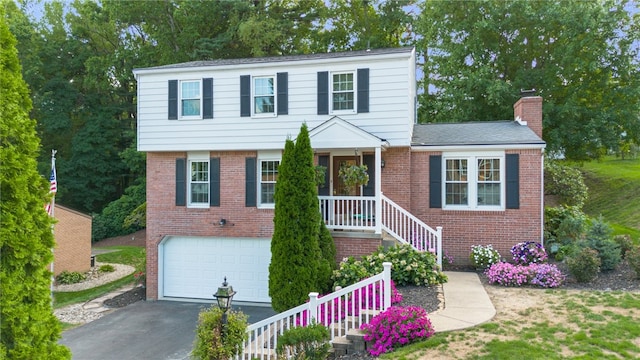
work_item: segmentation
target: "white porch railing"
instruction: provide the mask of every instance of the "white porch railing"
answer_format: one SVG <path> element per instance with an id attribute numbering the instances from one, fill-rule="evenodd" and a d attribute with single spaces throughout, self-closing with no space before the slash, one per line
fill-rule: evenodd
<path id="1" fill-rule="evenodd" d="M 381 228 L 396 239 L 402 243 L 409 244 L 419 251 L 430 251 L 436 253 L 438 265 L 442 268 L 442 226 L 434 229 L 382 194 L 379 195 L 382 203 L 380 214 L 376 214 L 376 198 L 363 196 L 319 196 L 319 203 L 322 216 L 325 223 L 329 229 L 357 230 L 376 231 L 376 221 L 381 221 Z"/>
<path id="2" fill-rule="evenodd" d="M 330 329 L 330 340 L 339 337 L 345 336 L 348 330 L 370 322 L 372 317 L 391 306 L 391 263 L 385 262 L 383 272 L 357 283 L 319 298 L 318 293 L 311 293 L 309 302 L 251 325 L 247 328 L 248 338 L 244 345 L 244 353 L 236 355 L 235 359 L 253 359 L 268 360 L 275 359 L 278 337 L 288 329 L 299 326 L 305 326 L 313 321 L 326 326 Z"/>
<path id="3" fill-rule="evenodd" d="M 382 229 L 401 242 L 408 244 L 419 251 L 429 251 L 435 253 L 437 258 L 437 263 L 442 269 L 442 227 L 437 227 L 435 230 L 385 196 L 381 194 L 382 206 Z"/>
<path id="4" fill-rule="evenodd" d="M 318 196 L 321 213 L 326 225 L 330 229 L 359 230 L 375 230 L 376 213 L 375 202 L 376 198 L 371 196 Z"/>

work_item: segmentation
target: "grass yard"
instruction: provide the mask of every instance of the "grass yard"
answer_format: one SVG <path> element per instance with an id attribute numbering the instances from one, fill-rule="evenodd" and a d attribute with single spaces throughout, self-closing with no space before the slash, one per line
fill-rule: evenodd
<path id="1" fill-rule="evenodd" d="M 85 302 L 94 299 L 119 288 L 134 282 L 133 274 L 123 278 L 101 286 L 90 289 L 74 292 L 54 292 L 54 308 L 58 308 L 72 304 Z M 114 246 L 100 249 L 114 250 L 118 251 L 97 255 L 96 259 L 98 262 L 115 263 L 130 265 L 139 268 L 145 263 L 145 249 L 140 247 L 130 246 Z"/>
<path id="2" fill-rule="evenodd" d="M 584 207 L 584 212 L 593 217 L 601 215 L 612 225 L 616 234 L 630 234 L 636 241 L 640 243 L 640 159 L 623 160 L 611 157 L 602 160 L 585 163 L 578 167 L 584 174 L 585 182 L 589 189 L 589 197 Z"/>
<path id="3" fill-rule="evenodd" d="M 550 290 L 523 288 L 505 288 L 490 286 L 487 290 L 499 313 L 492 321 L 470 329 L 446 333 L 437 333 L 430 339 L 404 347 L 385 355 L 380 359 L 409 360 L 446 359 L 511 359 L 636 359 L 640 357 L 640 294 L 625 292 L 605 292 L 566 290 Z M 522 301 L 510 301 L 513 307 L 509 308 L 506 301 L 500 300 L 522 296 Z"/>

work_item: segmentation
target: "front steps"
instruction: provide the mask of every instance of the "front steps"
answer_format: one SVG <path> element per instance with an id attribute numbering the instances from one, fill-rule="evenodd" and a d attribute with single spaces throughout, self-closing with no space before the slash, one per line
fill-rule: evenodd
<path id="1" fill-rule="evenodd" d="M 366 351 L 367 347 L 367 343 L 364 339 L 364 332 L 358 329 L 352 329 L 348 331 L 346 336 L 344 337 L 335 338 L 332 343 L 333 346 L 332 351 L 334 358 L 337 358 L 344 355 L 357 353 Z"/>

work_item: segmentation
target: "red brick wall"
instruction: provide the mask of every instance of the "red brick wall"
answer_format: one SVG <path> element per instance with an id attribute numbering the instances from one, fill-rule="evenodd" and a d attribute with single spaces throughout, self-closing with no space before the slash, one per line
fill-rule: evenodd
<path id="1" fill-rule="evenodd" d="M 362 256 L 371 254 L 377 250 L 382 243 L 382 237 L 378 235 L 362 233 L 355 233 L 349 232 L 342 234 L 338 231 L 332 232 L 336 248 L 336 262 L 339 264 L 345 257 L 353 256 L 358 258 Z"/>
<path id="2" fill-rule="evenodd" d="M 186 153 L 147 153 L 147 239 L 146 243 L 147 259 L 147 299 L 157 299 L 158 272 L 158 245 L 166 235 L 179 235 L 229 237 L 271 237 L 273 230 L 273 209 L 259 209 L 255 207 L 245 207 L 245 158 L 258 156 L 256 152 L 244 152 L 211 152 L 210 157 L 220 157 L 220 177 L 221 181 L 220 206 L 203 209 L 188 208 L 184 206 L 175 206 L 175 158 L 187 158 Z M 221 218 L 227 219 L 227 225 L 221 228 L 218 224 Z"/>
<path id="3" fill-rule="evenodd" d="M 91 216 L 57 205 L 54 210 L 54 216 L 58 222 L 54 226 L 54 233 L 56 244 L 54 251 L 54 274 L 57 275 L 64 271 L 85 273 L 90 270 L 91 246 L 91 236 L 92 220 Z"/>
<path id="4" fill-rule="evenodd" d="M 543 130 L 542 97 L 538 96 L 533 96 L 531 97 L 524 97 L 519 99 L 514 105 L 514 117 L 526 121 L 528 126 L 542 139 Z"/>
<path id="5" fill-rule="evenodd" d="M 412 159 L 410 147 L 404 148 L 390 148 L 381 153 L 386 165 L 382 170 L 381 174 L 382 182 L 381 187 L 383 194 L 404 208 L 409 209 L 411 198 L 410 183 L 411 185 L 411 175 Z"/>
<path id="6" fill-rule="evenodd" d="M 443 226 L 443 247 L 446 252 L 454 257 L 455 262 L 461 264 L 469 263 L 470 249 L 472 245 L 482 244 L 486 245 L 491 244 L 497 249 L 504 258 L 510 258 L 509 249 L 518 242 L 525 241 L 541 241 L 542 227 L 542 212 L 541 196 L 542 192 L 541 171 L 541 150 L 519 150 L 506 152 L 520 154 L 520 208 L 501 211 L 455 211 L 429 208 L 429 173 L 428 164 L 430 155 L 441 155 L 437 152 L 416 152 L 412 154 L 411 212 L 431 227 Z"/>

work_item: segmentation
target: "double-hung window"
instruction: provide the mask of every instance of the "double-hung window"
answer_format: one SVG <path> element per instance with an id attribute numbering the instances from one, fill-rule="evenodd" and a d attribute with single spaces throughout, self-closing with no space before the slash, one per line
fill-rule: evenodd
<path id="1" fill-rule="evenodd" d="M 188 187 L 187 191 L 188 197 L 188 203 L 189 207 L 209 207 L 210 202 L 209 195 L 210 184 L 209 171 L 209 160 L 207 156 L 196 156 L 190 157 L 188 161 Z"/>
<path id="2" fill-rule="evenodd" d="M 278 178 L 278 170 L 281 159 L 281 151 L 261 151 L 258 155 L 257 171 L 258 179 L 257 183 L 258 191 L 257 197 L 258 201 L 258 206 L 262 208 L 273 208 L 275 205 L 275 201 L 274 196 Z"/>
<path id="3" fill-rule="evenodd" d="M 332 110 L 333 112 L 354 111 L 355 107 L 355 99 L 354 72 L 344 72 L 342 73 L 332 73 L 331 79 L 331 88 Z"/>
<path id="4" fill-rule="evenodd" d="M 201 81 L 199 80 L 180 81 L 180 112 L 181 118 L 201 118 L 201 102 L 202 98 L 201 93 Z"/>
<path id="5" fill-rule="evenodd" d="M 254 115 L 275 115 L 275 80 L 273 76 L 253 77 L 253 95 Z"/>
<path id="6" fill-rule="evenodd" d="M 504 154 L 496 153 L 488 153 L 481 155 L 443 155 L 444 163 L 443 175 L 444 193 L 444 207 L 451 209 L 464 209 L 491 210 L 504 209 L 505 185 Z"/>

